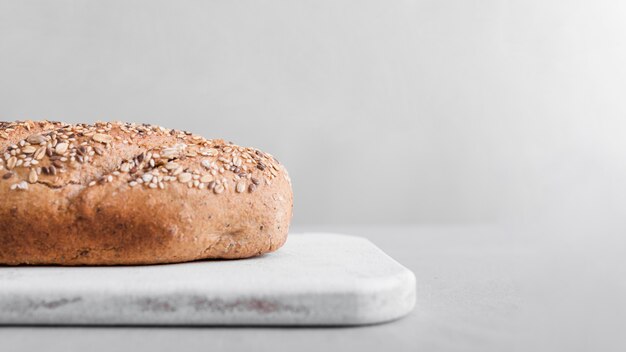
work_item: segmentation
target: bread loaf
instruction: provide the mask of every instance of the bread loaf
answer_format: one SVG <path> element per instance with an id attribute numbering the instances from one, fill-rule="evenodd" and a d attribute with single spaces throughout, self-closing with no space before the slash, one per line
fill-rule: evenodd
<path id="1" fill-rule="evenodd" d="M 273 251 L 282 246 L 286 240 L 292 212 L 292 197 L 291 182 L 284 167 L 272 156 L 257 149 L 242 147 L 218 139 L 208 140 L 192 133 L 145 124 L 119 123 L 73 124 L 45 121 L 21 121 L 17 122 L 0 122 L 0 264 L 11 265 L 113 265 L 170 263 L 212 258 L 245 258 Z"/>

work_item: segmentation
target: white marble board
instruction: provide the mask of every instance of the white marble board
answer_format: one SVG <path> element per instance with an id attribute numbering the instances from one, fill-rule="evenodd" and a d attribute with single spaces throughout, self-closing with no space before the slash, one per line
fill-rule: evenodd
<path id="1" fill-rule="evenodd" d="M 328 233 L 291 234 L 284 247 L 274 253 L 255 258 L 231 261 L 203 261 L 179 264 L 143 266 L 99 267 L 0 267 L 0 324 L 123 325 L 358 325 L 385 322 L 407 315 L 415 305 L 416 285 L 413 273 L 393 260 L 372 243 L 362 238 Z"/>

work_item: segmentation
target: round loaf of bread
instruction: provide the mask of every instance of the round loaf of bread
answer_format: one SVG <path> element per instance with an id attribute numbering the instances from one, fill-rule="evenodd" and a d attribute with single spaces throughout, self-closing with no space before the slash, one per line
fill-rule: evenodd
<path id="1" fill-rule="evenodd" d="M 145 124 L 123 123 L 70 124 L 46 121 L 21 121 L 17 122 L 0 122 L 0 264 L 11 265 L 117 265 L 170 263 L 212 258 L 234 259 L 255 256 L 279 249 L 286 240 L 292 213 L 292 195 L 291 182 L 284 167 L 271 155 L 253 148 L 241 147 L 219 139 L 208 140 L 192 133 Z"/>

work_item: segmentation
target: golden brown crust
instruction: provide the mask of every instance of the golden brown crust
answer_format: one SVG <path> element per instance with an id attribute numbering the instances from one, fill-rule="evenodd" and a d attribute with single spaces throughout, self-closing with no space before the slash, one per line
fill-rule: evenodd
<path id="1" fill-rule="evenodd" d="M 245 148 L 219 140 L 208 140 L 190 133 L 155 126 L 120 123 L 104 123 L 71 125 L 45 121 L 0 122 L 0 264 L 110 265 L 172 263 L 209 258 L 244 258 L 274 251 L 286 241 L 292 210 L 291 182 L 284 167 L 272 156 L 252 148 Z"/>

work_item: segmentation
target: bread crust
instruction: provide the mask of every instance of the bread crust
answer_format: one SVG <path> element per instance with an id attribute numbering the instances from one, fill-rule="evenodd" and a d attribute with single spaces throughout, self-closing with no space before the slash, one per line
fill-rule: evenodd
<path id="1" fill-rule="evenodd" d="M 276 250 L 285 243 L 292 214 L 293 197 L 290 179 L 284 167 L 270 155 L 252 148 L 246 148 L 219 140 L 208 140 L 190 133 L 155 126 L 120 123 L 104 123 L 72 125 L 46 121 L 0 123 L 0 244 L 0 265 L 118 265 L 170 263 L 217 258 L 230 259 L 251 257 Z"/>

